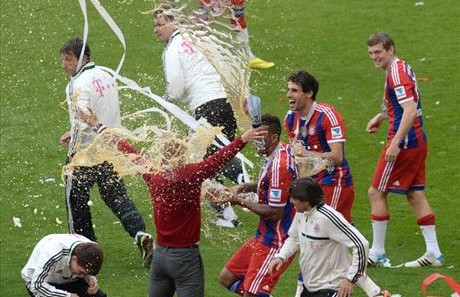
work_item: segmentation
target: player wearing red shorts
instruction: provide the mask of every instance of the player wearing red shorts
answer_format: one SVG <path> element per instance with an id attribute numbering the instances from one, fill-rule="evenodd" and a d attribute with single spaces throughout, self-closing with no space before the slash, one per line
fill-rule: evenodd
<path id="1" fill-rule="evenodd" d="M 289 76 L 288 81 L 288 91 L 287 96 L 289 100 L 290 108 L 285 118 L 285 129 L 296 154 L 302 156 L 315 155 L 328 158 L 332 160 L 334 164 L 333 168 L 319 172 L 315 177 L 323 189 L 325 197 L 325 203 L 342 213 L 349 222 L 352 222 L 351 210 L 354 199 L 354 188 L 351 171 L 344 153 L 345 131 L 345 127 L 343 119 L 339 112 L 330 105 L 316 102 L 316 96 L 319 87 L 319 83 L 312 75 L 305 71 L 300 71 Z"/>
<path id="2" fill-rule="evenodd" d="M 235 30 L 236 38 L 240 43 L 249 45 L 249 35 L 247 23 L 245 17 L 245 0 L 199 0 L 199 9 L 194 12 L 200 16 L 207 16 L 209 11 L 211 11 L 215 14 L 219 14 L 224 13 L 226 7 L 230 7 L 233 11 L 233 15 L 231 19 L 231 24 Z M 275 63 L 266 61 L 262 59 L 257 57 L 249 49 L 249 64 L 250 68 L 257 69 L 264 69 L 274 67 Z"/>
<path id="3" fill-rule="evenodd" d="M 427 153 L 426 135 L 423 129 L 423 122 L 420 96 L 415 75 L 410 66 L 404 61 L 395 56 L 395 45 L 391 36 L 383 32 L 371 34 L 367 42 L 369 55 L 376 67 L 381 68 L 386 71 L 386 78 L 384 92 L 384 105 L 383 110 L 370 120 L 366 129 L 370 134 L 377 131 L 383 120 L 389 120 L 387 143 L 378 161 L 372 182 L 368 192 L 371 205 L 371 214 L 373 233 L 373 240 L 369 258 L 369 264 L 382 267 L 389 267 L 391 264 L 385 252 L 385 238 L 387 226 L 390 217 L 387 200 L 387 194 L 391 192 L 405 195 L 415 214 L 426 243 L 426 253 L 416 260 L 404 263 L 405 267 L 442 266 L 445 261 L 438 245 L 435 227 L 435 216 L 427 200 L 424 192 L 425 180 L 425 164 Z"/>
<path id="4" fill-rule="evenodd" d="M 294 149 L 296 156 L 305 156 L 314 155 L 331 159 L 334 167 L 322 171 L 314 176 L 324 192 L 324 202 L 341 213 L 348 222 L 352 223 L 351 209 L 354 201 L 354 186 L 349 165 L 345 157 L 344 146 L 345 138 L 345 126 L 341 114 L 328 104 L 316 102 L 316 97 L 319 87 L 318 81 L 309 73 L 305 71 L 300 71 L 290 75 L 288 79 L 288 91 L 287 96 L 289 100 L 290 108 L 285 118 L 285 128 Z M 357 283 L 362 290 L 369 296 L 387 296 L 388 292 L 383 290 L 368 277 L 364 275 Z M 303 289 L 301 275 L 299 275 L 296 297 L 300 295 Z"/>
<path id="5" fill-rule="evenodd" d="M 265 156 L 259 175 L 259 181 L 255 183 L 239 185 L 233 188 L 235 194 L 250 192 L 257 192 L 258 202 L 252 202 L 237 195 L 231 198 L 231 202 L 246 208 L 260 216 L 258 227 L 255 235 L 246 242 L 231 258 L 220 273 L 220 283 L 232 292 L 246 297 L 250 296 L 269 297 L 280 277 L 292 261 L 294 256 L 287 259 L 281 268 L 272 274 L 268 273 L 268 265 L 280 248 L 286 239 L 288 231 L 295 213 L 293 205 L 289 199 L 288 190 L 291 183 L 298 175 L 293 153 L 288 145 L 280 142 L 281 122 L 276 116 L 264 115 L 261 121 L 261 125 L 268 126 L 268 133 L 265 137 L 263 145 L 256 145 L 258 154 Z"/>

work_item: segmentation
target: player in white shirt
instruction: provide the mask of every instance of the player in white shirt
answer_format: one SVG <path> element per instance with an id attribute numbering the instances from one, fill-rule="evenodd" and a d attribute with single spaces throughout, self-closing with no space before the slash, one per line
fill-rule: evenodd
<path id="1" fill-rule="evenodd" d="M 289 196 L 297 211 L 288 233 L 289 237 L 285 241 L 279 252 L 270 263 L 269 270 L 277 270 L 293 255 L 300 250 L 299 263 L 303 278 L 303 291 L 300 297 L 318 297 L 351 296 L 355 287 L 359 283 L 366 283 L 366 269 L 369 250 L 369 243 L 359 231 L 344 218 L 342 214 L 324 203 L 324 196 L 322 188 L 315 179 L 308 177 L 294 180 L 291 184 L 289 190 Z M 388 291 L 385 290 L 368 295 L 384 297 L 390 296 Z M 352 253 L 350 258 L 350 249 Z"/>
<path id="2" fill-rule="evenodd" d="M 163 54 L 163 63 L 165 76 L 167 84 L 165 98 L 170 101 L 177 101 L 187 105 L 195 119 L 204 118 L 213 126 L 223 127 L 222 133 L 226 136 L 229 141 L 234 140 L 237 127 L 237 124 L 233 110 L 227 99 L 227 95 L 220 76 L 205 55 L 200 52 L 187 37 L 186 33 L 179 32 L 172 13 L 181 13 L 176 10 L 167 10 L 161 7 L 153 11 L 155 32 L 159 39 L 167 44 Z M 219 212 L 216 224 L 226 227 L 236 227 L 239 222 L 237 216 L 230 205 Z M 241 163 L 234 159 L 220 172 L 237 184 L 241 178 L 242 174 Z M 218 150 L 212 145 L 208 150 L 207 156 Z"/>
<path id="3" fill-rule="evenodd" d="M 102 249 L 94 242 L 80 235 L 74 234 L 50 234 L 41 239 L 35 246 L 27 263 L 21 271 L 28 293 L 33 297 L 106 297 L 107 295 L 99 289 L 98 283 L 96 277 L 102 267 L 104 256 Z"/>
<path id="4" fill-rule="evenodd" d="M 90 49 L 87 43 L 85 47 L 80 68 L 79 64 L 79 58 L 83 48 L 83 40 L 79 38 L 72 38 L 62 46 L 60 51 L 62 68 L 70 77 L 70 82 L 67 86 L 66 91 L 71 126 L 70 131 L 65 133 L 60 140 L 61 145 L 69 148 L 67 162 L 70 163 L 75 153 L 86 149 L 93 140 L 96 134 L 91 127 L 80 121 L 77 115 L 77 108 L 85 110 L 91 109 L 108 127 L 121 127 L 120 107 L 117 84 L 113 77 L 90 61 Z M 70 233 L 75 233 L 83 235 L 91 240 L 96 241 L 89 204 L 90 198 L 90 191 L 93 185 L 97 183 L 101 197 L 105 203 L 119 219 L 130 236 L 135 239 L 142 253 L 144 266 L 149 267 L 151 260 L 151 253 L 153 246 L 153 239 L 151 235 L 145 232 L 146 228 L 145 223 L 140 213 L 128 195 L 123 182 L 108 161 L 94 166 L 76 166 L 66 180 L 66 199 Z"/>

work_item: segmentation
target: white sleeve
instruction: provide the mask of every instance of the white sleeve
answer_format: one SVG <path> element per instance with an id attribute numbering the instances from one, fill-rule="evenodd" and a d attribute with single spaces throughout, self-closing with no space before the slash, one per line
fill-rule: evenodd
<path id="1" fill-rule="evenodd" d="M 284 261 L 286 260 L 297 252 L 299 248 L 299 240 L 298 233 L 300 220 L 300 216 L 297 212 L 290 227 L 288 233 L 288 237 L 283 244 L 283 245 L 280 250 L 275 256 L 275 257 L 279 257 L 283 259 Z"/>
<path id="2" fill-rule="evenodd" d="M 326 229 L 331 230 L 330 239 L 342 244 L 352 249 L 352 262 L 347 273 L 347 277 L 351 282 L 356 283 L 359 277 L 365 274 L 366 266 L 368 257 L 369 247 L 369 243 L 361 233 L 353 226 L 349 223 L 340 215 L 339 220 L 333 222 L 329 220 L 330 226 Z"/>
<path id="3" fill-rule="evenodd" d="M 180 100 L 183 96 L 184 92 L 185 84 L 184 74 L 177 49 L 172 47 L 176 44 L 172 44 L 165 50 L 164 61 L 164 70 L 166 82 L 166 100 L 171 101 Z"/>

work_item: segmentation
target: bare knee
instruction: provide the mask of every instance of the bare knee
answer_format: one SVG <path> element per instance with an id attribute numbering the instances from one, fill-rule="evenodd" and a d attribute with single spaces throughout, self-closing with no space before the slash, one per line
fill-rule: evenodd
<path id="1" fill-rule="evenodd" d="M 227 287 L 237 280 L 238 278 L 238 277 L 225 267 L 224 267 L 220 273 L 219 278 L 220 283 L 224 286 Z"/>
<path id="2" fill-rule="evenodd" d="M 371 203 L 375 202 L 379 202 L 386 199 L 386 194 L 372 187 L 371 186 L 368 190 L 368 196 Z"/>

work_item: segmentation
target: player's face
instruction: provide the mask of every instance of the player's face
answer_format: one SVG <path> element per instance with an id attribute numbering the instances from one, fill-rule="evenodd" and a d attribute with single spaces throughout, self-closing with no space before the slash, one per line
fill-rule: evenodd
<path id="1" fill-rule="evenodd" d="M 172 23 L 168 21 L 169 20 L 165 17 L 161 15 L 154 19 L 154 31 L 161 41 L 166 42 L 167 42 L 174 31 L 174 27 Z"/>
<path id="2" fill-rule="evenodd" d="M 70 272 L 73 274 L 71 275 L 75 275 L 80 278 L 83 278 L 88 275 L 88 274 L 87 270 L 83 267 L 79 265 L 78 266 L 77 258 L 76 256 L 72 256 L 69 266 Z"/>
<path id="3" fill-rule="evenodd" d="M 308 202 L 299 200 L 297 199 L 290 198 L 291 203 L 293 204 L 296 210 L 296 212 L 302 213 L 311 209 Z"/>
<path id="4" fill-rule="evenodd" d="M 308 106 L 309 98 L 311 98 L 311 92 L 303 92 L 302 88 L 303 87 L 298 84 L 292 82 L 288 82 L 287 89 L 287 95 L 289 102 L 289 107 L 291 111 L 303 112 L 307 112 L 308 114 Z"/>
<path id="5" fill-rule="evenodd" d="M 61 54 L 61 66 L 64 71 L 65 72 L 69 75 L 72 76 L 77 72 L 78 59 L 74 54 L 70 53 L 64 53 L 66 54 Z"/>
<path id="6" fill-rule="evenodd" d="M 394 57 L 394 48 L 392 47 L 388 50 L 385 49 L 382 43 L 372 46 L 368 46 L 368 53 L 371 59 L 373 60 L 375 67 L 380 68 L 387 70 L 390 66 Z"/>

